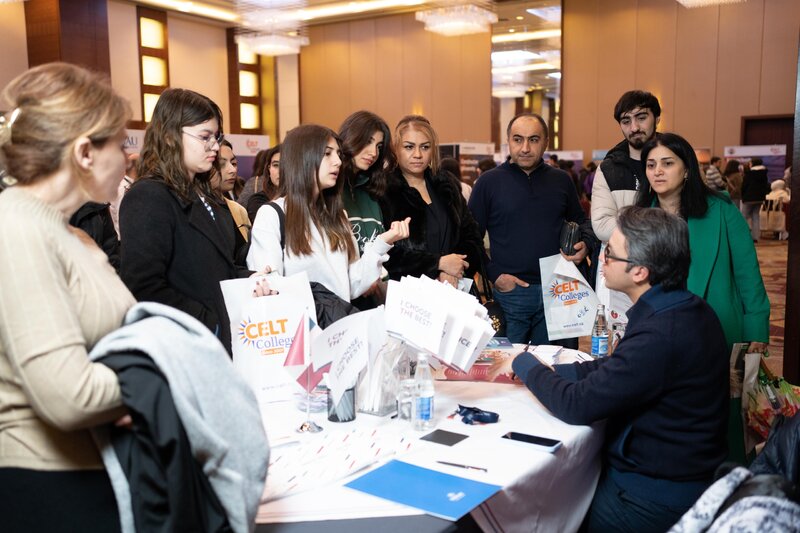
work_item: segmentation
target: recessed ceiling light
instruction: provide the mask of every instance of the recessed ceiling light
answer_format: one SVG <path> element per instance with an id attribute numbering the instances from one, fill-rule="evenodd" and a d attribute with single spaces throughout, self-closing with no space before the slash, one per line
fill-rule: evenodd
<path id="1" fill-rule="evenodd" d="M 524 17 L 522 16 L 516 16 L 516 20 L 524 20 Z"/>
<path id="2" fill-rule="evenodd" d="M 549 30 L 542 30 L 530 32 L 521 32 L 515 35 L 501 34 L 492 36 L 492 43 L 514 42 L 518 42 L 536 40 L 558 37 L 561 36 L 561 29 L 551 29 Z M 509 33 L 513 33 L 513 30 L 509 30 Z"/>
<path id="3" fill-rule="evenodd" d="M 516 30 L 512 28 L 512 29 L 507 30 L 510 32 L 508 33 L 514 33 L 515 31 Z"/>

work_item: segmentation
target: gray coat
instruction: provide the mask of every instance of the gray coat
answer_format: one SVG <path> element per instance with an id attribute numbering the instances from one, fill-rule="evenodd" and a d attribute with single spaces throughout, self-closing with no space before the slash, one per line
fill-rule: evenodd
<path id="1" fill-rule="evenodd" d="M 224 509 L 231 527 L 236 533 L 246 533 L 254 531 L 256 514 L 266 479 L 269 449 L 256 398 L 249 386 L 233 367 L 227 353 L 216 337 L 202 323 L 179 310 L 160 304 L 149 302 L 136 305 L 127 313 L 122 327 L 100 340 L 88 356 L 94 361 L 114 352 L 137 350 L 146 353 L 156 364 L 169 382 L 176 409 L 186 432 L 194 456 L 201 465 Z M 112 482 L 120 510 L 123 531 L 133 531 L 133 518 L 130 508 L 129 487 L 112 447 L 101 446 L 102 456 Z M 104 444 L 105 436 L 100 433 L 97 442 Z"/>

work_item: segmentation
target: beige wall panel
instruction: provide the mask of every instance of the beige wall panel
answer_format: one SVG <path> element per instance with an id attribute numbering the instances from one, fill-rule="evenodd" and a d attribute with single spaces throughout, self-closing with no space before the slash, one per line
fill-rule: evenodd
<path id="1" fill-rule="evenodd" d="M 423 24 L 415 20 L 413 13 L 401 17 L 403 26 L 402 49 L 402 84 L 403 90 L 402 97 L 404 114 L 412 113 L 424 115 L 431 113 L 432 95 L 432 82 L 431 75 L 433 66 L 432 49 L 432 42 L 433 34 L 424 30 Z M 439 57 L 437 61 L 437 69 L 439 62 L 450 59 Z"/>
<path id="2" fill-rule="evenodd" d="M 460 84 L 462 37 L 445 37 L 434 34 L 431 40 L 431 51 L 433 60 L 429 76 L 431 84 L 431 104 L 424 112 L 434 126 L 441 142 L 455 142 L 462 141 L 462 122 L 470 118 L 462 116 L 462 95 L 467 88 Z M 455 90 L 450 89 L 455 85 Z"/>
<path id="3" fill-rule="evenodd" d="M 351 111 L 364 109 L 375 112 L 377 105 L 376 91 L 377 87 L 376 81 L 377 75 L 376 66 L 380 60 L 377 55 L 376 36 L 376 23 L 375 19 L 351 22 L 349 29 L 350 35 L 350 78 L 349 83 L 350 89 Z"/>
<path id="4" fill-rule="evenodd" d="M 201 23 L 168 13 L 169 57 L 170 87 L 190 89 L 205 95 L 214 101 L 222 109 L 224 122 L 228 122 L 227 118 L 231 112 L 229 107 L 226 36 L 224 28 Z"/>
<path id="5" fill-rule="evenodd" d="M 761 68 L 761 80 L 759 114 L 794 114 L 796 89 L 798 40 L 800 37 L 800 0 L 769 0 L 764 3 L 764 29 Z"/>
<path id="6" fill-rule="evenodd" d="M 714 74 L 717 52 L 718 26 L 717 7 L 686 9 L 682 7 L 678 9 L 676 43 L 675 102 L 673 130 L 679 133 L 695 146 L 711 146 L 713 142 L 715 109 L 716 80 Z"/>
<path id="7" fill-rule="evenodd" d="M 323 97 L 325 101 L 318 117 L 314 121 L 336 130 L 345 117 L 353 111 L 351 96 L 350 32 L 348 23 L 325 25 L 325 49 L 323 73 L 324 74 Z"/>
<path id="8" fill-rule="evenodd" d="M 562 69 L 565 74 L 562 78 L 562 141 L 564 149 L 584 149 L 587 159 L 592 149 L 606 148 L 597 142 L 597 123 L 601 120 L 609 120 L 609 111 L 598 109 L 597 98 L 598 72 L 603 66 L 597 53 L 600 32 L 597 26 L 598 0 L 564 0 L 563 16 Z M 501 123 L 501 138 L 505 141 L 505 123 Z"/>
<path id="9" fill-rule="evenodd" d="M 661 0 L 639 0 L 638 5 L 637 35 L 636 43 L 635 88 L 650 91 L 658 98 L 662 108 L 662 113 L 659 130 L 668 132 L 673 129 L 675 77 L 676 31 L 678 2 L 665 3 Z M 611 107 L 606 115 L 612 117 Z M 621 134 L 617 137 L 622 140 Z"/>
<path id="10" fill-rule="evenodd" d="M 300 56 L 300 96 L 303 122 L 318 122 L 337 129 L 345 117 L 359 109 L 367 109 L 380 115 L 393 128 L 402 116 L 411 113 L 427 115 L 434 122 L 442 139 L 462 141 L 489 141 L 491 104 L 490 85 L 490 39 L 488 35 L 446 38 L 425 31 L 423 26 L 411 14 L 310 27 L 309 35 L 311 44 L 303 49 Z"/>
<path id="11" fill-rule="evenodd" d="M 487 33 L 461 37 L 461 58 L 460 81 L 462 128 L 461 137 L 457 140 L 472 142 L 491 142 L 491 54 L 486 52 L 491 49 L 491 35 Z"/>
<path id="12" fill-rule="evenodd" d="M 137 18 L 135 5 L 119 2 L 109 1 L 107 5 L 108 9 L 109 43 L 109 53 L 112 87 L 130 102 L 133 120 L 143 120 L 142 109 L 140 82 L 137 30 Z"/>
<path id="13" fill-rule="evenodd" d="M 402 17 L 383 17 L 375 20 L 376 26 L 376 41 L 375 45 L 377 61 L 375 67 L 376 107 L 375 112 L 383 118 L 392 130 L 399 120 L 405 113 L 403 108 L 402 91 L 404 73 L 401 67 L 403 54 L 402 41 L 403 43 Z"/>
<path id="14" fill-rule="evenodd" d="M 327 88 L 327 78 L 334 73 L 325 67 L 325 57 L 326 51 L 325 30 L 323 26 L 309 27 L 308 35 L 311 44 L 302 48 L 299 56 L 300 110 L 300 123 L 310 123 L 319 122 L 324 116 L 324 108 L 328 101 L 326 96 Z"/>
<path id="15" fill-rule="evenodd" d="M 599 63 L 597 93 L 597 102 L 599 117 L 597 124 L 598 137 L 597 141 L 601 147 L 610 147 L 620 141 L 620 133 L 618 125 L 612 120 L 606 118 L 622 93 L 635 88 L 635 71 L 637 23 L 636 0 L 604 0 L 600 6 L 597 25 L 594 30 L 598 32 L 597 50 Z"/>
<path id="16" fill-rule="evenodd" d="M 11 81 L 28 68 L 28 60 L 25 18 L 23 3 L 13 3 L 11 4 L 0 4 L 0 51 L 0 92 Z M 5 110 L 8 103 L 0 99 L 0 110 Z"/>
<path id="17" fill-rule="evenodd" d="M 283 140 L 289 130 L 300 124 L 299 67 L 299 55 L 276 56 L 278 116 L 279 139 L 269 139 L 273 145 Z"/>
<path id="18" fill-rule="evenodd" d="M 751 0 L 744 5 L 719 8 L 719 26 L 718 51 L 716 65 L 716 117 L 714 138 L 709 141 L 697 139 L 698 146 L 714 147 L 714 153 L 720 153 L 725 145 L 736 145 L 740 143 L 741 115 L 757 115 L 761 81 L 759 75 L 761 68 L 764 4 L 763 0 Z M 715 72 L 709 72 L 707 76 L 712 77 Z"/>

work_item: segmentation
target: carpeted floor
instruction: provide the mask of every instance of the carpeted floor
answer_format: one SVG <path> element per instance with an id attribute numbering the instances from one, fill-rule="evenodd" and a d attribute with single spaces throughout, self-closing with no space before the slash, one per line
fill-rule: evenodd
<path id="1" fill-rule="evenodd" d="M 777 375 L 782 375 L 783 363 L 785 303 L 786 295 L 786 281 L 788 246 L 788 241 L 782 241 L 761 239 L 757 245 L 757 252 L 761 269 L 762 275 L 771 305 L 770 320 L 770 337 L 769 356 L 766 361 L 770 369 Z"/>

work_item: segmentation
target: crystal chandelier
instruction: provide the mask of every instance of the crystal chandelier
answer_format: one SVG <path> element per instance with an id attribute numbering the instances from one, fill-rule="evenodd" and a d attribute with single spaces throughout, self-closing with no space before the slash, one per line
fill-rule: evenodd
<path id="1" fill-rule="evenodd" d="M 299 54 L 301 46 L 305 46 L 309 44 L 309 38 L 297 35 L 297 36 L 273 34 L 241 34 L 236 37 L 236 42 L 245 47 L 254 53 L 267 56 L 275 56 Z"/>
<path id="2" fill-rule="evenodd" d="M 690 8 L 705 7 L 717 5 L 743 3 L 747 0 L 676 0 L 686 8 Z"/>
<path id="3" fill-rule="evenodd" d="M 416 12 L 415 19 L 425 24 L 425 30 L 448 36 L 454 36 L 490 32 L 490 25 L 498 21 L 497 15 L 491 11 L 471 4 L 456 5 Z"/>

